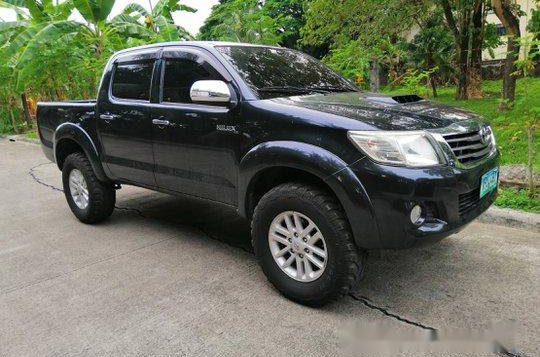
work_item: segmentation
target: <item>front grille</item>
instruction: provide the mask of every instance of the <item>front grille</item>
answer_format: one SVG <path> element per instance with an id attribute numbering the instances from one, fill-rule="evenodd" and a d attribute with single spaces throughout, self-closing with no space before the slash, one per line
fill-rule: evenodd
<path id="1" fill-rule="evenodd" d="M 480 188 L 471 191 L 460 195 L 459 196 L 459 214 L 461 218 L 462 218 L 477 207 L 481 200 L 480 197 Z"/>
<path id="2" fill-rule="evenodd" d="M 471 163 L 487 156 L 492 151 L 491 142 L 491 132 L 485 133 L 483 134 L 487 136 L 487 141 L 483 141 L 480 130 L 466 133 L 443 135 L 444 138 L 452 150 L 456 158 L 460 163 L 465 164 Z"/>

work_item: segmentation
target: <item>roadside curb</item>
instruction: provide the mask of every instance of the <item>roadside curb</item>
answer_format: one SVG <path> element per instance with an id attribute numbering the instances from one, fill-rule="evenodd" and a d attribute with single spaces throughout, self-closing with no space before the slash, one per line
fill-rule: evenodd
<path id="1" fill-rule="evenodd" d="M 534 232 L 540 232 L 540 214 L 525 212 L 507 208 L 501 208 L 493 206 L 490 208 L 477 218 L 478 221 L 484 223 L 489 223 L 527 230 Z"/>
<path id="2" fill-rule="evenodd" d="M 39 139 L 33 139 L 25 137 L 24 134 L 20 134 L 22 135 L 0 135 L 0 138 L 10 140 L 10 141 L 23 142 L 35 144 L 40 144 L 40 143 Z"/>

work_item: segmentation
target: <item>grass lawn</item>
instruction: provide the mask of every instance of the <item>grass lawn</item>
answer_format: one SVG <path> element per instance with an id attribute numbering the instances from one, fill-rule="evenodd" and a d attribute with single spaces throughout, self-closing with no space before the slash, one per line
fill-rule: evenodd
<path id="1" fill-rule="evenodd" d="M 528 195 L 528 190 L 524 189 L 506 188 L 498 188 L 498 196 L 495 203 L 497 206 L 502 207 L 517 209 L 538 213 L 540 213 L 540 200 L 538 197 L 534 198 L 530 198 Z"/>
<path id="2" fill-rule="evenodd" d="M 38 136 L 36 131 L 34 130 L 32 131 L 30 131 L 24 134 L 26 138 L 31 139 L 38 139 Z"/>

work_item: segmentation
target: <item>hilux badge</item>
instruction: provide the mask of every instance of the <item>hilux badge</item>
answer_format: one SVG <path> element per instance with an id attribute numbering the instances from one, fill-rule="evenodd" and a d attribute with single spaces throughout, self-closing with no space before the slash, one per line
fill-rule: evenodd
<path id="1" fill-rule="evenodd" d="M 219 131 L 223 131 L 227 132 L 238 133 L 237 129 L 236 131 L 236 126 L 228 125 L 218 125 L 220 124 L 216 125 L 216 130 Z"/>
<path id="2" fill-rule="evenodd" d="M 487 127 L 482 127 L 479 132 L 480 139 L 483 144 L 486 145 L 489 143 L 490 137 L 490 129 Z"/>

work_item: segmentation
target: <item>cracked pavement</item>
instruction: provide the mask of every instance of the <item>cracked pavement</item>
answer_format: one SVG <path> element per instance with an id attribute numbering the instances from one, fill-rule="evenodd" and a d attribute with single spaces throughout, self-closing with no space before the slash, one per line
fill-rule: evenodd
<path id="1" fill-rule="evenodd" d="M 47 163 L 38 145 L 0 140 L 0 355 L 232 355 L 334 355 L 338 354 L 369 355 L 360 349 L 350 352 L 344 347 L 359 337 L 353 332 L 355 324 L 384 327 L 385 331 L 425 332 L 432 341 L 442 332 L 455 329 L 480 333 L 502 323 L 514 323 L 515 344 L 502 346 L 500 355 L 540 356 L 540 321 L 538 300 L 540 233 L 475 222 L 460 233 L 431 246 L 403 251 L 381 251 L 369 255 L 365 279 L 354 293 L 321 309 L 303 307 L 280 296 L 267 282 L 250 251 L 249 226 L 230 209 L 191 199 L 175 197 L 127 186 L 118 192 L 116 210 L 111 218 L 102 224 L 91 226 L 79 223 L 71 213 L 61 192 L 61 176 L 55 165 Z M 414 352 L 404 352 L 400 355 L 420 355 Z M 456 352 L 442 355 L 463 355 Z"/>

